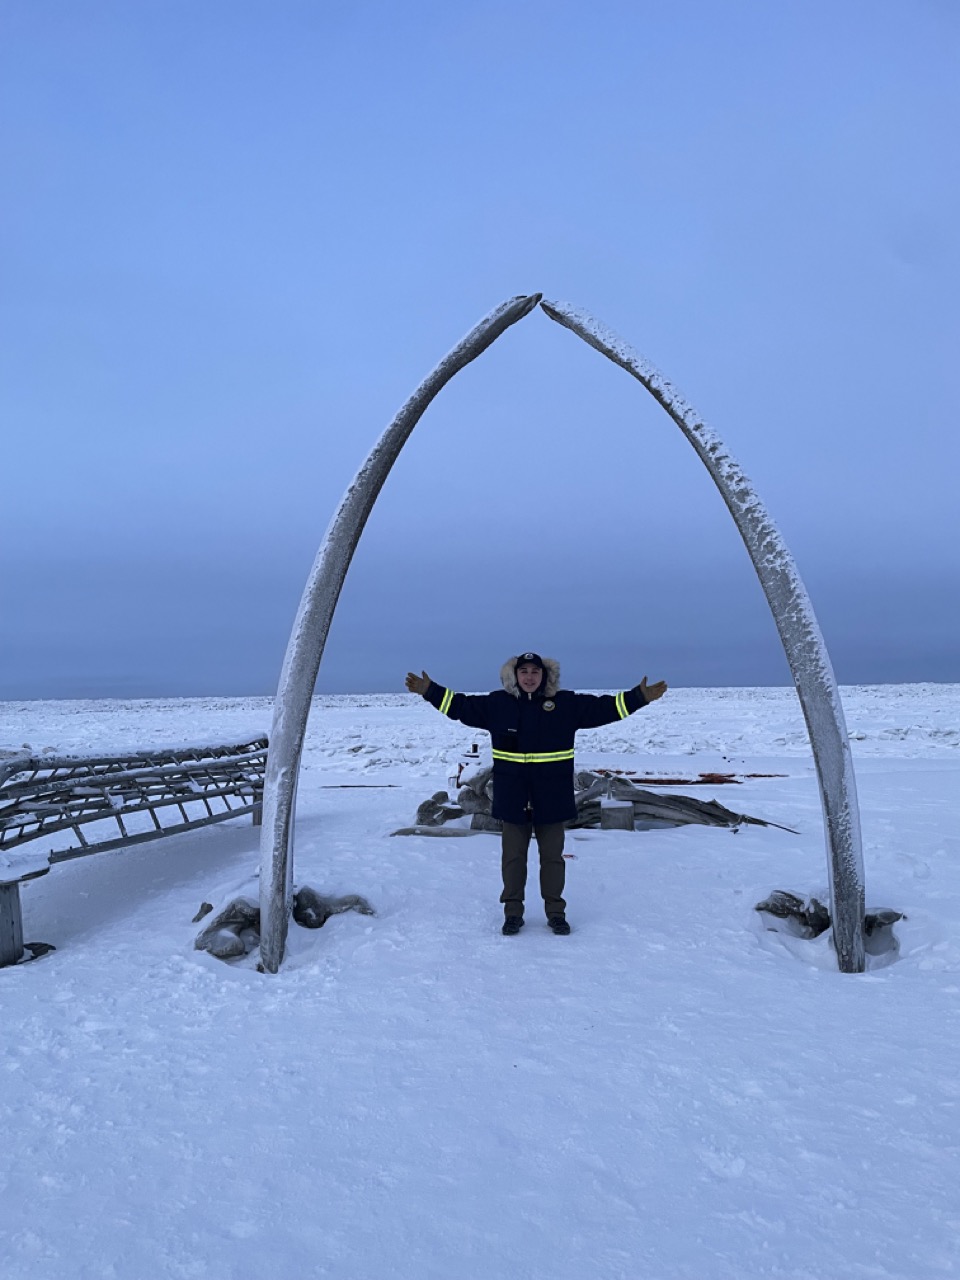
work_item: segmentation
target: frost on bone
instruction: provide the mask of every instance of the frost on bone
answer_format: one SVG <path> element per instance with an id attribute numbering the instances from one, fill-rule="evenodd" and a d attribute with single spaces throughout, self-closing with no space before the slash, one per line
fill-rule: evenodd
<path id="1" fill-rule="evenodd" d="M 311 701 L 326 640 L 345 577 L 370 512 L 401 449 L 429 404 L 451 377 L 478 356 L 508 328 L 531 312 L 540 300 L 541 294 L 516 296 L 499 305 L 474 327 L 424 380 L 384 432 L 348 488 L 326 532 L 304 590 L 287 648 L 276 695 L 265 779 L 261 849 L 261 953 L 264 970 L 276 973 L 282 960 L 290 912 L 293 868 L 292 847 L 296 786 Z"/>
<path id="2" fill-rule="evenodd" d="M 862 972 L 864 968 L 863 918 L 864 914 L 864 881 L 856 784 L 844 714 L 832 665 L 810 601 L 792 557 L 780 533 L 745 473 L 719 438 L 663 375 L 611 330 L 584 311 L 565 303 L 542 301 L 541 307 L 551 319 L 566 327 L 640 381 L 677 424 L 708 469 L 741 534 L 772 611 L 793 676 L 810 737 L 819 783 L 824 817 L 835 946 L 841 971 Z"/>

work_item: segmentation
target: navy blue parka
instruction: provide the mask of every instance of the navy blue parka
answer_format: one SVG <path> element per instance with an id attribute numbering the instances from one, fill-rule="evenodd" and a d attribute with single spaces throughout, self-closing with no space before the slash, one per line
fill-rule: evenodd
<path id="1" fill-rule="evenodd" d="M 592 695 L 563 690 L 551 691 L 551 666 L 559 677 L 559 667 L 550 659 L 539 690 L 528 695 L 517 687 L 512 658 L 503 667 L 504 688 L 485 695 L 462 695 L 431 681 L 423 697 L 445 715 L 470 727 L 490 732 L 493 751 L 493 817 L 509 823 L 553 824 L 576 818 L 574 791 L 574 743 L 576 731 L 617 722 L 648 704 L 638 686 L 614 695 Z"/>

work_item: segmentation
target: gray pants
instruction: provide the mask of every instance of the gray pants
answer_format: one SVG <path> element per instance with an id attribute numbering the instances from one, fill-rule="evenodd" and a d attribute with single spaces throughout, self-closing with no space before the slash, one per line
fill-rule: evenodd
<path id="1" fill-rule="evenodd" d="M 524 898 L 527 875 L 527 857 L 531 834 L 535 834 L 540 858 L 540 888 L 547 916 L 564 914 L 566 905 L 562 896 L 565 882 L 565 864 L 563 858 L 565 828 L 563 823 L 541 825 L 503 823 L 502 836 L 502 862 L 503 892 L 500 900 L 504 907 L 505 916 L 524 916 Z"/>

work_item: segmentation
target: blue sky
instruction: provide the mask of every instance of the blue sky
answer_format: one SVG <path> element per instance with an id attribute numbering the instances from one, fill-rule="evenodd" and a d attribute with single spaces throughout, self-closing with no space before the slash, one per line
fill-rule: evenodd
<path id="1" fill-rule="evenodd" d="M 333 509 L 378 434 L 424 375 L 476 320 L 509 295 L 537 291 L 587 307 L 655 363 L 684 391 L 750 474 L 798 560 L 842 682 L 960 680 L 960 555 L 957 533 L 960 235 L 956 140 L 960 123 L 960 11 L 952 0 L 606 3 L 85 3 L 8 0 L 0 13 L 3 289 L 0 293 L 0 403 L 5 481 L 0 519 L 0 698 L 271 693 L 304 580 Z M 349 575 L 319 678 L 321 691 L 398 689 L 409 666 L 466 689 L 492 686 L 501 658 L 528 646 L 560 657 L 570 686 L 621 686 L 646 674 L 682 685 L 789 683 L 773 623 L 731 521 L 689 445 L 636 383 L 536 312 L 452 382 L 425 416 L 384 488 Z"/>

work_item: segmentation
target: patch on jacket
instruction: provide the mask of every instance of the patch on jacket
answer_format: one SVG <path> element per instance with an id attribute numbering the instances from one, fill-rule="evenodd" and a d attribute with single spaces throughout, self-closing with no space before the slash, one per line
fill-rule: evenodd
<path id="1" fill-rule="evenodd" d="M 552 699 L 547 699 L 542 703 L 543 710 L 548 712 L 554 710 L 556 705 Z"/>

